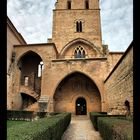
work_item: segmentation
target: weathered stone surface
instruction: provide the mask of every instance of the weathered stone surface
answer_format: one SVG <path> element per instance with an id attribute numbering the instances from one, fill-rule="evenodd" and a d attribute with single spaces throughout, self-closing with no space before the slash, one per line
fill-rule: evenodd
<path id="1" fill-rule="evenodd" d="M 121 59 L 117 65 L 117 66 L 114 70 L 112 74 L 110 74 L 108 79 L 105 82 L 106 95 L 107 97 L 108 103 L 108 107 L 111 108 L 112 108 L 112 113 L 114 114 L 118 114 L 123 112 L 125 115 L 126 111 L 124 109 L 125 105 L 125 101 L 128 101 L 130 104 L 130 108 L 131 114 L 133 111 L 133 48 L 134 47 L 130 46 L 127 51 L 128 52 L 125 52 L 123 59 Z M 122 111 L 120 110 L 124 110 L 124 112 Z"/>
<path id="2" fill-rule="evenodd" d="M 85 9 L 84 1 L 77 2 L 77 0 L 73 0 L 71 7 L 71 10 L 67 9 L 67 1 L 59 0 L 56 4 L 56 9 L 54 10 L 52 39 L 49 39 L 49 43 L 39 44 L 26 44 L 20 35 L 14 35 L 18 34 L 15 28 L 11 26 L 7 26 L 8 30 L 7 39 L 8 44 L 7 48 L 8 52 L 7 63 L 8 67 L 7 72 L 7 101 L 8 109 L 22 109 L 24 102 L 29 102 L 32 100 L 36 99 L 32 91 L 36 92 L 39 96 L 35 104 L 31 106 L 31 110 L 36 109 L 37 111 L 39 98 L 41 99 L 46 96 L 51 100 L 47 101 L 47 107 L 45 111 L 51 112 L 55 111 L 76 113 L 76 101 L 79 97 L 83 97 L 86 101 L 87 105 L 87 113 L 93 111 L 109 111 L 111 107 L 120 104 L 119 110 L 122 109 L 124 100 L 129 100 L 131 109 L 132 111 L 132 100 L 133 96 L 132 91 L 133 87 L 132 80 L 133 75 L 132 58 L 132 52 L 128 53 L 118 67 L 113 72 L 112 76 L 104 83 L 104 81 L 123 54 L 118 52 L 109 52 L 106 46 L 102 44 L 99 2 L 98 0 L 89 1 L 89 10 Z M 22 97 L 21 88 L 23 86 L 28 86 L 29 89 L 26 97 Z M 82 32 L 77 32 L 76 21 L 82 21 Z M 82 58 L 76 58 L 78 55 L 78 49 L 84 57 Z M 11 60 L 12 52 L 15 52 L 15 57 L 13 63 Z M 39 66 L 41 70 L 41 77 L 38 77 Z M 69 81 L 68 77 L 74 80 Z M 39 63 L 43 61 L 43 66 Z M 22 91 L 23 92 L 27 92 L 26 90 Z"/>

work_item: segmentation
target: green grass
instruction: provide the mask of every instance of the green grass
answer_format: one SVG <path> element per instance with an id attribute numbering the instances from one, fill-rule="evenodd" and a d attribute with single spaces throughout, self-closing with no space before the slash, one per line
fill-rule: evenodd
<path id="1" fill-rule="evenodd" d="M 16 120 L 18 121 L 13 120 L 15 121 L 9 120 L 7 120 L 7 128 L 9 128 L 16 125 L 21 125 L 22 124 L 29 123 L 31 122 L 24 121 L 20 121 Z"/>
<path id="2" fill-rule="evenodd" d="M 69 124 L 71 119 L 71 114 L 69 113 L 60 113 L 62 114 L 54 115 L 49 117 L 41 118 L 37 120 L 29 122 L 23 121 L 8 121 L 7 123 L 9 127 L 7 129 L 7 140 L 61 140 L 61 137 Z"/>

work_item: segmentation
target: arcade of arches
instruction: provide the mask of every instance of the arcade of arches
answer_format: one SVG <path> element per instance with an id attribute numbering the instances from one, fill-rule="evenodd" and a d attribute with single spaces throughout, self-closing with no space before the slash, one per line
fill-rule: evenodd
<path id="1" fill-rule="evenodd" d="M 71 112 L 74 114 L 80 115 L 84 115 L 88 113 L 86 112 L 97 111 L 101 111 L 101 97 L 98 89 L 94 82 L 88 77 L 83 74 L 76 72 L 77 73 L 73 73 L 63 79 L 56 90 L 54 97 L 54 111 L 57 112 Z"/>

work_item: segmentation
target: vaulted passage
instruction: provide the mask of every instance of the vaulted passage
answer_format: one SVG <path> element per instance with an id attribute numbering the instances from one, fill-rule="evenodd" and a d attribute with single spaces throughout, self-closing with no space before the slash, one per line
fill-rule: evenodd
<path id="1" fill-rule="evenodd" d="M 21 94 L 22 98 L 22 109 L 26 109 L 26 108 L 34 103 L 39 99 L 41 91 L 41 77 L 39 75 L 39 70 L 40 62 L 42 62 L 42 60 L 40 56 L 36 53 L 32 51 L 28 51 L 22 56 L 18 62 L 18 66 L 20 74 L 20 84 L 19 82 L 20 89 L 20 93 L 24 93 L 26 94 Z"/>
<path id="2" fill-rule="evenodd" d="M 70 112 L 77 115 L 85 115 L 92 111 L 101 111 L 101 97 L 98 89 L 94 82 L 88 77 L 82 73 L 76 72 L 67 76 L 61 81 L 56 90 L 54 96 L 54 111 L 57 112 Z"/>

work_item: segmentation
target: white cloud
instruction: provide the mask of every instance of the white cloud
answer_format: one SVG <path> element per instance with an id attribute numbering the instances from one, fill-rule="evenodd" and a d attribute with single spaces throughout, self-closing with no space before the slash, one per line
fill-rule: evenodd
<path id="1" fill-rule="evenodd" d="M 9 17 L 17 29 L 22 35 L 28 43 L 45 43 L 47 42 L 47 38 L 50 38 L 52 34 L 52 21 L 53 15 L 52 11 L 54 8 L 56 0 L 46 0 L 48 1 L 40 0 L 8 0 L 7 3 L 7 12 Z M 128 46 L 131 42 L 133 38 L 133 17 L 132 13 L 133 9 L 133 1 L 131 0 L 100 0 L 101 15 L 102 33 L 102 38 L 105 42 L 105 43 L 109 45 L 109 50 L 112 51 L 125 51 Z"/>
<path id="2" fill-rule="evenodd" d="M 109 50 L 112 51 L 125 51 L 133 39 L 133 17 L 132 13 L 133 9 L 133 5 L 132 0 L 110 0 L 112 1 L 106 0 L 107 1 L 101 0 L 100 5 L 101 3 L 101 14 L 102 32 L 102 38 L 105 42 L 105 43 L 109 45 Z"/>
<path id="3" fill-rule="evenodd" d="M 17 0 L 8 0 L 7 7 L 7 12 L 9 17 L 17 29 L 23 36 L 27 42 L 28 43 L 42 43 L 47 42 L 47 38 L 51 37 L 52 28 L 49 26 L 52 26 L 52 9 L 54 8 L 55 0 L 46 0 L 48 1 L 40 0 L 21 0 L 23 1 Z"/>

